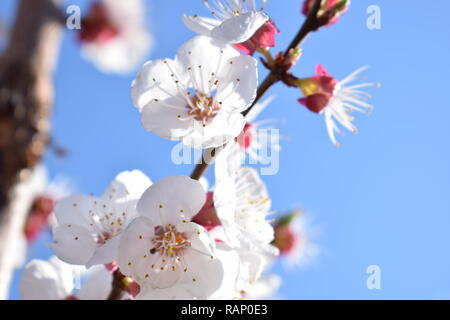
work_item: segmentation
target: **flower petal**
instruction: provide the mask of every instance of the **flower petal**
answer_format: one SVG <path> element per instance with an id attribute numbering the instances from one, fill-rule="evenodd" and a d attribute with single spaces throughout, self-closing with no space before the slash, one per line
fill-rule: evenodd
<path id="1" fill-rule="evenodd" d="M 217 78 L 217 76 L 222 68 L 230 58 L 240 56 L 239 52 L 231 46 L 220 42 L 205 36 L 198 36 L 185 43 L 180 49 L 179 49 L 175 60 L 189 76 L 191 80 L 190 87 L 208 95 L 215 89 L 214 83 Z"/>
<path id="2" fill-rule="evenodd" d="M 140 284 L 144 282 L 146 275 L 154 262 L 154 256 L 148 251 L 152 248 L 151 240 L 154 236 L 155 227 L 151 220 L 145 217 L 141 217 L 135 219 L 122 233 L 119 246 L 117 262 L 122 273 L 131 277 Z"/>
<path id="3" fill-rule="evenodd" d="M 65 225 L 59 225 L 53 229 L 53 238 L 54 242 L 48 244 L 53 250 L 56 256 L 63 261 L 71 264 L 80 265 L 86 265 L 86 264 L 92 256 L 98 245 L 92 233 L 85 228 L 75 225 L 63 224 Z"/>
<path id="4" fill-rule="evenodd" d="M 182 19 L 186 26 L 191 30 L 196 33 L 208 36 L 212 35 L 211 34 L 211 30 L 220 25 L 221 21 L 220 20 L 203 17 L 197 15 L 191 16 L 183 15 Z"/>
<path id="5" fill-rule="evenodd" d="M 255 33 L 263 24 L 269 20 L 269 18 L 265 13 L 258 11 L 259 12 L 252 11 L 247 13 L 232 17 L 226 20 L 219 26 L 215 28 L 211 31 L 211 36 L 216 39 L 217 39 L 226 43 L 232 43 L 232 44 L 244 42 L 245 41 L 252 37 Z"/>
<path id="6" fill-rule="evenodd" d="M 106 241 L 106 243 L 96 248 L 92 256 L 87 263 L 85 267 L 89 268 L 92 266 L 100 264 L 107 264 L 117 260 L 118 251 L 121 237 L 121 232 L 112 238 Z"/>
<path id="7" fill-rule="evenodd" d="M 41 260 L 33 260 L 26 265 L 25 270 L 20 281 L 20 294 L 23 300 L 61 300 L 70 295 L 73 289 L 73 275 L 70 266 L 52 258 L 49 262 Z"/>
<path id="8" fill-rule="evenodd" d="M 108 199 L 119 201 L 123 201 L 135 199 L 139 199 L 144 191 L 151 185 L 151 181 L 145 174 L 138 170 L 131 171 L 125 171 L 117 175 L 110 185 L 101 197 Z"/>
<path id="9" fill-rule="evenodd" d="M 145 191 L 137 206 L 138 211 L 140 215 L 150 218 L 156 226 L 161 225 L 165 226 L 169 224 L 176 225 L 184 220 L 190 221 L 193 216 L 199 212 L 203 205 L 206 199 L 205 193 L 200 183 L 186 176 L 172 176 L 163 179 L 155 183 Z"/>
<path id="10" fill-rule="evenodd" d="M 226 144 L 239 135 L 245 125 L 245 118 L 238 112 L 231 113 L 227 112 L 220 112 L 204 127 L 198 123 L 191 132 L 183 137 L 183 142 L 184 144 L 193 148 L 202 148 L 200 149 L 219 147 Z"/>
<path id="11" fill-rule="evenodd" d="M 87 229 L 91 229 L 91 216 L 92 212 L 95 212 L 95 208 L 94 204 L 95 198 L 90 196 L 80 195 L 73 195 L 62 199 L 57 202 L 55 208 L 55 213 L 57 220 L 59 224 L 68 224 L 77 225 L 83 227 Z"/>
<path id="12" fill-rule="evenodd" d="M 77 291 L 76 297 L 80 300 L 106 300 L 111 292 L 112 274 L 102 265 L 91 268 L 88 272 L 87 278 L 78 292 Z"/>
<path id="13" fill-rule="evenodd" d="M 191 242 L 191 247 L 185 250 L 195 250 L 195 251 L 203 254 L 207 257 L 214 257 L 215 253 L 215 244 L 213 240 L 209 235 L 207 230 L 203 227 L 195 223 L 181 223 L 176 226 L 177 231 L 185 234 L 187 238 Z"/>
<path id="14" fill-rule="evenodd" d="M 222 102 L 220 109 L 230 111 L 237 111 L 241 112 L 248 108 L 255 99 L 257 90 L 258 83 L 257 66 L 257 60 L 250 56 L 242 55 L 237 57 L 232 58 L 226 63 L 224 68 L 219 72 L 219 80 L 222 84 L 217 91 L 216 100 Z"/>
<path id="15" fill-rule="evenodd" d="M 177 99 L 169 99 L 171 100 L 159 101 L 152 101 L 147 104 L 142 111 L 142 117 L 141 119 L 143 127 L 147 130 L 155 133 L 161 137 L 173 140 L 179 140 L 191 131 L 194 120 L 185 119 L 186 117 L 186 113 L 189 111 L 187 107 L 188 103 Z M 168 104 L 172 105 L 174 107 L 167 107 Z"/>
<path id="16" fill-rule="evenodd" d="M 179 90 L 178 85 L 175 81 L 185 82 L 184 72 L 180 72 L 178 65 L 172 59 L 161 59 L 159 60 L 149 61 L 145 63 L 132 84 L 132 98 L 135 106 L 141 111 L 150 101 L 155 99 L 164 100 L 175 96 L 179 96 Z"/>

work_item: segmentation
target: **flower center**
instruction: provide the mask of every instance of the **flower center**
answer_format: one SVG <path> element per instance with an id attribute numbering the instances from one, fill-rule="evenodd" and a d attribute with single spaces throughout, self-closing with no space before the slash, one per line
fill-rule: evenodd
<path id="1" fill-rule="evenodd" d="M 164 227 L 160 226 L 156 228 L 155 237 L 152 238 L 151 241 L 154 246 L 149 252 L 153 254 L 158 253 L 162 256 L 170 258 L 174 258 L 179 256 L 185 248 L 190 246 L 190 242 L 187 238 L 185 234 L 177 231 L 175 227 L 170 224 Z"/>
<path id="2" fill-rule="evenodd" d="M 214 98 L 201 93 L 191 98 L 191 102 L 189 106 L 190 110 L 189 112 L 189 116 L 192 116 L 195 120 L 200 121 L 205 125 L 209 121 L 215 117 L 218 113 L 220 108 L 219 103 L 215 102 Z"/>

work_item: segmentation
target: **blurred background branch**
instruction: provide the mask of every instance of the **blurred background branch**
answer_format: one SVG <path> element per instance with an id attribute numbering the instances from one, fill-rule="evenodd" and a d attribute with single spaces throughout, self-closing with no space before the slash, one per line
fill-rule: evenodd
<path id="1" fill-rule="evenodd" d="M 25 218 L 33 199 L 27 191 L 27 185 L 31 183 L 32 175 L 35 167 L 39 164 L 49 142 L 50 115 L 53 102 L 53 93 L 52 72 L 54 68 L 60 44 L 61 24 L 64 18 L 58 7 L 60 0 L 21 0 L 18 5 L 16 18 L 10 34 L 9 42 L 0 58 L 0 299 L 7 299 L 9 284 L 14 270 L 17 252 L 16 248 L 22 237 Z"/>

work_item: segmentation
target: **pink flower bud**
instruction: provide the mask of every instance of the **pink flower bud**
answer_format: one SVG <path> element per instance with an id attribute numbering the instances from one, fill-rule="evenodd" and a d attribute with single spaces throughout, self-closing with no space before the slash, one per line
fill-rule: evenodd
<path id="1" fill-rule="evenodd" d="M 256 50 L 275 46 L 275 34 L 281 33 L 276 27 L 274 21 L 270 19 L 258 29 L 252 37 L 248 40 L 242 43 L 235 45 L 237 49 L 244 53 L 249 55 L 253 55 Z"/>
<path id="2" fill-rule="evenodd" d="M 301 90 L 305 96 L 305 97 L 298 100 L 301 104 L 305 106 L 311 111 L 316 113 L 320 113 L 328 104 L 329 100 L 333 97 L 333 92 L 335 87 L 338 81 L 330 75 L 323 67 L 320 63 L 316 68 L 316 75 L 309 78 L 297 79 L 297 85 Z"/>

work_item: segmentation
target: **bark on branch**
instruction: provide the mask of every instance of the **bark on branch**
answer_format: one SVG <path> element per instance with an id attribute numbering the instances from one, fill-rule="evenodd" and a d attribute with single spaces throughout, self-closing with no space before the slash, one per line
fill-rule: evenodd
<path id="1" fill-rule="evenodd" d="M 62 14 L 58 7 L 60 0 L 21 0 L 18 6 L 17 14 L 8 45 L 0 58 L 0 299 L 6 299 L 10 282 L 14 268 L 14 259 L 16 243 L 22 235 L 25 218 L 32 201 L 24 188 L 34 169 L 41 159 L 46 149 L 49 139 L 49 118 L 53 101 L 53 94 L 52 73 L 57 57 L 60 41 Z"/>

